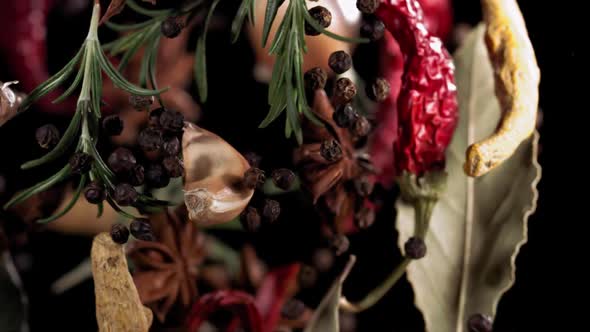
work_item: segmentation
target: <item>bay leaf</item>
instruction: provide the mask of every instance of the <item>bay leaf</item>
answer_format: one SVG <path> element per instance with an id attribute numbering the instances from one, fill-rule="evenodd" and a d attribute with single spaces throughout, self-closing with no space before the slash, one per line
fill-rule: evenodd
<path id="1" fill-rule="evenodd" d="M 352 254 L 343 271 L 340 275 L 334 282 L 314 312 L 309 322 L 303 332 L 339 332 L 339 308 L 343 284 L 356 261 L 356 257 Z"/>
<path id="2" fill-rule="evenodd" d="M 515 276 L 515 260 L 520 247 L 527 241 L 527 219 L 534 212 L 538 195 L 536 187 L 542 173 L 537 160 L 538 132 L 522 143 L 515 153 L 502 165 L 480 178 L 473 179 L 466 176 L 462 166 L 467 146 L 493 132 L 501 116 L 500 106 L 494 91 L 494 76 L 484 41 L 484 26 L 480 25 L 472 31 L 454 57 L 455 61 L 460 114 L 458 127 L 447 153 L 448 188 L 434 208 L 429 232 L 425 239 L 429 251 L 424 258 L 414 262 L 408 267 L 407 276 L 414 290 L 416 306 L 423 312 L 427 332 L 467 332 L 466 322 L 472 314 L 479 313 L 494 316 L 501 296 L 513 285 Z M 413 207 L 399 200 L 396 205 L 398 210 L 397 224 L 400 248 L 413 233 L 414 213 Z"/>

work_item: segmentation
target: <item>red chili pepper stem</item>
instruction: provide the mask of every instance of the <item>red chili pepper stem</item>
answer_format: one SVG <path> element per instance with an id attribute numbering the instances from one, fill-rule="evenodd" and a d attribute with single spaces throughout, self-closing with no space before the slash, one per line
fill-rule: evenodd
<path id="1" fill-rule="evenodd" d="M 415 213 L 415 220 L 414 237 L 418 237 L 424 239 L 427 233 L 431 218 L 432 212 L 440 196 L 446 190 L 447 177 L 447 173 L 443 171 L 430 171 L 421 176 L 405 171 L 399 176 L 398 180 L 400 187 L 402 198 L 409 203 L 413 205 Z M 361 300 L 355 303 L 351 303 L 343 296 L 340 301 L 340 308 L 346 311 L 356 313 L 363 311 L 371 307 L 375 304 L 392 288 L 405 272 L 408 265 L 412 262 L 411 258 L 405 257 L 400 263 L 384 281 L 370 292 Z"/>
<path id="2" fill-rule="evenodd" d="M 422 239 L 426 236 L 433 210 L 440 196 L 446 190 L 447 177 L 447 173 L 443 171 L 430 171 L 421 176 L 405 171 L 399 176 L 398 181 L 402 197 L 406 201 L 413 205 L 415 213 L 415 228 L 414 235 Z"/>

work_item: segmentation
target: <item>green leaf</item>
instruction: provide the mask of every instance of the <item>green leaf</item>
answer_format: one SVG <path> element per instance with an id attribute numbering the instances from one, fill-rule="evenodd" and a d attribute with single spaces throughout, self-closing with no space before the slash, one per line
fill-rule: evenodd
<path id="1" fill-rule="evenodd" d="M 243 24 L 246 17 L 249 16 L 252 24 L 253 23 L 252 18 L 253 11 L 252 11 L 254 0 L 242 0 L 241 4 L 232 22 L 231 29 L 232 38 L 231 41 L 233 43 L 237 42 L 240 35 Z"/>
<path id="2" fill-rule="evenodd" d="M 198 41 L 195 53 L 195 62 L 194 73 L 198 90 L 199 97 L 201 102 L 202 103 L 206 102 L 208 93 L 207 75 L 206 68 L 206 57 L 205 40 L 203 35 Z"/>
<path id="3" fill-rule="evenodd" d="M 166 16 L 170 15 L 173 11 L 171 9 L 153 10 L 147 9 L 143 7 L 142 7 L 133 0 L 126 0 L 126 4 L 130 7 L 129 8 L 138 13 L 147 16 L 151 17 Z"/>
<path id="4" fill-rule="evenodd" d="M 429 230 L 425 239 L 429 253 L 423 258 L 412 263 L 408 268 L 407 276 L 414 289 L 416 305 L 423 313 L 427 331 L 442 332 L 466 332 L 466 322 L 472 314 L 479 313 L 494 316 L 501 296 L 513 285 L 515 276 L 515 260 L 520 247 L 527 241 L 527 219 L 535 211 L 538 193 L 536 187 L 542 173 L 537 160 L 538 146 L 538 133 L 523 143 L 513 156 L 495 170 L 477 179 L 466 176 L 463 166 L 468 145 L 492 133 L 501 116 L 501 110 L 495 94 L 493 72 L 484 41 L 484 26 L 480 25 L 468 37 L 455 55 L 456 79 L 460 112 L 459 124 L 447 153 L 448 188 L 434 208 Z M 398 214 L 399 246 L 403 247 L 406 240 L 413 234 L 414 212 L 413 208 L 400 200 L 397 204 Z"/>
<path id="5" fill-rule="evenodd" d="M 265 13 L 265 17 L 263 29 L 262 43 L 262 47 L 266 46 L 272 25 L 276 17 L 279 8 L 284 2 L 284 0 L 268 0 Z"/>
<path id="6" fill-rule="evenodd" d="M 26 319 L 26 295 L 23 289 L 21 280 L 17 270 L 8 251 L 0 252 L 0 300 L 0 326 L 3 332 L 20 332 L 28 330 Z"/>
<path id="7" fill-rule="evenodd" d="M 51 102 L 55 104 L 62 102 L 73 93 L 82 81 L 84 71 L 81 67 L 77 73 L 75 78 L 71 85 L 64 92 L 64 93 L 54 100 Z M 87 51 L 85 50 L 83 55 L 82 58 L 81 63 L 85 63 L 86 55 Z"/>
<path id="8" fill-rule="evenodd" d="M 45 180 L 40 182 L 33 186 L 17 194 L 8 202 L 2 207 L 6 210 L 12 206 L 22 202 L 32 196 L 36 194 L 44 191 L 49 189 L 58 183 L 66 179 L 70 175 L 71 171 L 69 164 L 66 164 L 62 169 L 52 176 Z"/>
<path id="9" fill-rule="evenodd" d="M 207 99 L 208 95 L 207 70 L 206 72 L 206 40 L 209 23 L 213 13 L 215 9 L 219 2 L 219 0 L 214 0 L 210 7 L 206 18 L 204 24 L 203 32 L 202 36 L 198 39 L 195 54 L 195 59 L 194 74 L 197 85 L 198 90 L 201 103 L 205 103 Z"/>
<path id="10" fill-rule="evenodd" d="M 146 21 L 134 24 L 120 24 L 108 21 L 104 23 L 111 29 L 115 31 L 121 32 L 133 30 L 136 30 L 144 28 L 148 26 L 154 22 L 154 18 Z"/>
<path id="11" fill-rule="evenodd" d="M 21 169 L 25 170 L 33 168 L 44 164 L 52 161 L 62 156 L 65 151 L 70 147 L 76 137 L 80 129 L 81 117 L 81 111 L 77 110 L 74 115 L 70 123 L 63 136 L 56 146 L 48 153 L 41 158 L 29 161 L 21 165 Z"/>
<path id="12" fill-rule="evenodd" d="M 60 218 L 70 211 L 78 200 L 83 189 L 86 183 L 87 175 L 83 175 L 81 178 L 77 188 L 76 189 L 71 200 L 62 211 L 52 216 L 45 218 L 39 219 L 36 223 L 43 224 L 49 223 L 56 220 Z"/>
<path id="13" fill-rule="evenodd" d="M 68 79 L 75 69 L 76 65 L 79 61 L 81 57 L 84 52 L 85 47 L 83 46 L 71 60 L 58 72 L 51 77 L 46 81 L 38 86 L 31 92 L 29 94 L 21 104 L 19 108 L 19 112 L 25 111 L 35 102 L 40 98 L 58 87 L 62 84 Z"/>
<path id="14" fill-rule="evenodd" d="M 160 90 L 154 90 L 146 89 L 138 87 L 127 80 L 117 71 L 107 58 L 103 51 L 96 41 L 98 52 L 97 56 L 101 67 L 113 82 L 115 86 L 128 92 L 132 94 L 143 96 L 151 96 L 155 95 L 160 94 L 168 90 L 168 88 L 158 89 Z"/>
<path id="15" fill-rule="evenodd" d="M 303 332 L 339 332 L 339 308 L 342 291 L 342 286 L 352 268 L 356 261 L 356 257 L 351 255 L 342 273 L 335 281 L 314 312 L 314 313 Z"/>

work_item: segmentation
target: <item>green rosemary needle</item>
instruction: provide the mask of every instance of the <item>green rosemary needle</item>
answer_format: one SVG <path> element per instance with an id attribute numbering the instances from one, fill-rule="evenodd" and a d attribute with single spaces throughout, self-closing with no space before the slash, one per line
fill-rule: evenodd
<path id="1" fill-rule="evenodd" d="M 88 34 L 80 50 L 65 67 L 31 92 L 21 105 L 20 111 L 24 111 L 40 98 L 63 84 L 73 73 L 79 64 L 79 69 L 72 83 L 55 102 L 63 101 L 74 92 L 81 83 L 80 91 L 74 115 L 65 133 L 54 149 L 40 158 L 23 164 L 21 168 L 28 169 L 45 164 L 62 156 L 71 146 L 79 132 L 78 141 L 75 151 L 85 153 L 93 157 L 92 166 L 89 174 L 83 174 L 72 199 L 63 210 L 51 217 L 45 218 L 38 221 L 45 223 L 55 220 L 68 212 L 76 202 L 88 178 L 93 181 L 99 180 L 106 185 L 108 190 L 113 190 L 115 178 L 113 173 L 104 162 L 95 148 L 98 140 L 99 122 L 101 115 L 102 77 L 103 72 L 111 79 L 115 86 L 132 94 L 148 96 L 158 95 L 167 89 L 151 90 L 136 86 L 123 77 L 120 73 L 110 62 L 103 51 L 98 38 L 98 25 L 100 14 L 100 4 L 94 5 Z M 21 202 L 36 194 L 46 190 L 70 177 L 72 170 L 70 165 L 66 165 L 59 171 L 47 179 L 19 193 L 4 205 L 4 210 Z M 166 202 L 153 199 L 142 195 L 140 203 L 150 207 L 166 205 Z M 121 209 L 112 201 L 108 201 L 117 210 Z"/>

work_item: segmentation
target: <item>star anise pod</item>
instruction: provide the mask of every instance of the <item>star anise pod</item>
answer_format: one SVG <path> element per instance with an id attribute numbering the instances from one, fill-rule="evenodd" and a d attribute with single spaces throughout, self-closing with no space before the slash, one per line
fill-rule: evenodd
<path id="1" fill-rule="evenodd" d="M 170 210 L 154 215 L 150 218 L 156 241 L 137 241 L 130 247 L 129 256 L 136 266 L 133 277 L 142 302 L 153 310 L 159 321 L 164 322 L 169 313 L 174 309 L 178 309 L 180 313 L 185 313 L 197 297 L 197 288 L 196 281 L 199 274 L 199 266 L 205 257 L 205 239 L 203 234 L 199 232 L 194 224 L 188 220 L 187 213 L 184 205 L 176 210 Z"/>
<path id="2" fill-rule="evenodd" d="M 326 207 L 339 218 L 350 215 L 353 211 L 356 199 L 356 193 L 350 189 L 353 180 L 370 171 L 370 166 L 364 154 L 356 150 L 354 144 L 354 138 L 348 129 L 337 126 L 333 119 L 334 108 L 324 90 L 319 89 L 315 92 L 312 112 L 323 122 L 324 126 L 319 126 L 309 122 L 304 123 L 304 144 L 294 151 L 294 163 L 303 170 L 303 181 L 305 185 L 311 192 L 315 204 L 321 197 Z"/>

